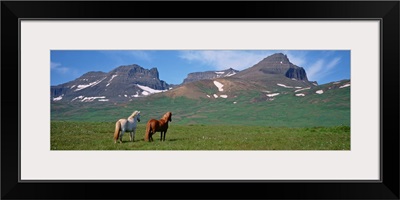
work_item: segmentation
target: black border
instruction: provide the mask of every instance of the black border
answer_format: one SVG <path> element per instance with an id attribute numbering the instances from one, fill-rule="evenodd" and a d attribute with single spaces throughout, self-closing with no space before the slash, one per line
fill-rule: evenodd
<path id="1" fill-rule="evenodd" d="M 8 1 L 1 1 L 1 79 L 1 105 L 3 109 L 1 117 L 1 199 L 119 199 L 123 198 L 134 199 L 285 199 L 399 199 L 399 61 L 399 1 L 296 1 L 152 1 Z M 20 111 L 19 48 L 19 19 L 58 19 L 172 19 L 208 19 L 212 20 L 223 19 L 339 19 L 343 20 L 354 19 L 381 19 L 381 83 L 381 134 L 382 156 L 381 160 L 382 172 L 382 181 L 378 182 L 234 182 L 190 181 L 184 182 L 162 181 L 133 183 L 125 182 L 62 182 L 52 183 L 18 182 L 18 165 L 19 157 L 18 135 L 14 127 L 20 129 L 18 121 Z M 10 74 L 18 75 L 18 85 L 15 78 Z"/>

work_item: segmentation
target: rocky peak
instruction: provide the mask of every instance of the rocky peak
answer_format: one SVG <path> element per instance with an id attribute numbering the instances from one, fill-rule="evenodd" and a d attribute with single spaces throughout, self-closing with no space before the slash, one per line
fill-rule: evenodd
<path id="1" fill-rule="evenodd" d="M 265 58 L 261 61 L 259 62 L 261 63 L 265 63 L 274 64 L 272 63 L 281 64 L 289 64 L 290 62 L 287 56 L 288 55 L 286 55 L 282 53 L 278 53 L 274 54 Z"/>
<path id="2" fill-rule="evenodd" d="M 308 82 L 307 76 L 305 70 L 301 67 L 297 66 L 290 62 L 289 58 L 285 54 L 281 53 L 276 53 L 265 58 L 253 66 L 242 71 L 237 74 L 236 77 L 241 78 L 245 78 L 251 80 L 256 80 L 265 82 L 266 81 L 270 81 L 274 80 L 283 82 L 284 79 L 287 78 L 295 80 L 299 80 Z"/>
<path id="3" fill-rule="evenodd" d="M 154 78 L 159 79 L 159 73 L 157 68 L 152 68 L 149 70 L 141 67 L 138 65 L 134 64 L 132 65 L 127 65 L 121 66 L 111 71 L 112 74 L 119 75 L 124 75 L 130 77 L 143 77 Z"/>
<path id="4" fill-rule="evenodd" d="M 192 73 L 188 74 L 187 78 L 184 79 L 183 83 L 187 83 L 201 80 L 208 79 L 212 79 L 226 77 L 232 76 L 239 72 L 239 71 L 232 68 L 229 68 L 229 69 L 217 71 L 213 71 L 197 72 Z"/>

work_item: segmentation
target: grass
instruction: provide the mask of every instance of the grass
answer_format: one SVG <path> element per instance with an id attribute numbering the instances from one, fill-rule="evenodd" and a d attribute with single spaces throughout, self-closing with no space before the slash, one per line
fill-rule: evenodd
<path id="1" fill-rule="evenodd" d="M 350 88 L 327 90 L 321 95 L 314 93 L 317 89 L 307 90 L 308 94 L 304 97 L 296 97 L 293 92 L 289 93 L 282 92 L 271 101 L 264 93 L 253 91 L 246 91 L 226 99 L 203 98 L 196 100 L 183 97 L 170 98 L 160 95 L 154 95 L 144 98 L 138 98 L 133 101 L 124 103 L 104 102 L 78 103 L 62 103 L 52 102 L 51 107 L 51 150 L 58 150 L 350 150 Z M 125 132 L 123 144 L 113 144 L 113 134 L 116 121 L 121 118 L 126 118 L 135 110 L 141 110 L 141 121 L 138 127 L 135 142 L 129 142 L 129 134 Z M 143 142 L 146 122 L 151 118 L 160 119 L 166 111 L 171 111 L 173 114 L 165 143 L 159 141 L 160 133 L 152 137 L 156 140 L 152 143 Z"/>
<path id="2" fill-rule="evenodd" d="M 265 96 L 258 93 L 250 92 L 241 94 L 234 98 L 222 99 L 224 98 L 212 99 L 205 98 L 198 100 L 188 99 L 184 97 L 171 98 L 163 97 L 157 97 L 139 98 L 127 103 L 120 103 L 116 104 L 107 102 L 77 103 L 66 104 L 56 103 L 51 103 L 51 121 L 75 121 L 98 122 L 114 122 L 120 118 L 125 118 L 131 114 L 134 110 L 141 110 L 142 120 L 146 121 L 151 118 L 160 119 L 166 111 L 171 111 L 173 114 L 173 120 L 175 124 L 183 125 L 200 124 L 214 125 L 227 124 L 252 126 L 293 127 L 334 126 L 350 126 L 350 89 L 346 88 L 335 91 L 327 91 L 322 95 L 314 94 L 303 97 L 296 97 L 292 94 L 282 95 L 277 96 L 273 101 L 264 100 Z"/>
<path id="3" fill-rule="evenodd" d="M 240 125 L 176 125 L 171 122 L 164 142 L 159 141 L 160 133 L 156 133 L 153 137 L 155 142 L 145 142 L 143 138 L 145 130 L 145 123 L 141 124 L 137 127 L 136 142 L 130 142 L 128 133 L 124 133 L 123 143 L 114 144 L 113 139 L 113 135 L 115 124 L 114 122 L 73 122 L 51 121 L 51 150 L 350 150 L 350 127 L 346 126 L 318 127 L 299 127 L 295 128 L 283 127 L 254 126 Z"/>

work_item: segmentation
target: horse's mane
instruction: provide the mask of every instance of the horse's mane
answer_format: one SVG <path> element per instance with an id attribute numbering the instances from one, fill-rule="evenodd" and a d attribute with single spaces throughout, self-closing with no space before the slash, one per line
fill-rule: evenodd
<path id="1" fill-rule="evenodd" d="M 127 118 L 129 119 L 130 118 L 134 118 L 138 113 L 139 115 L 140 111 L 135 111 Z"/>
<path id="2" fill-rule="evenodd" d="M 164 114 L 162 118 L 162 119 L 167 120 L 168 120 L 169 116 L 170 118 L 171 112 L 168 112 Z"/>

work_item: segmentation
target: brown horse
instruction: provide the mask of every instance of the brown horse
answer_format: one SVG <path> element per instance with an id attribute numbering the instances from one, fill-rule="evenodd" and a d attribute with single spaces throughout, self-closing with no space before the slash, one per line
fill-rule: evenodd
<path id="1" fill-rule="evenodd" d="M 165 141 L 165 138 L 168 127 L 168 121 L 171 122 L 172 120 L 172 113 L 170 112 L 166 112 L 162 118 L 163 119 L 158 120 L 154 119 L 150 119 L 147 123 L 146 127 L 146 131 L 144 140 L 149 142 L 153 141 L 152 135 L 156 133 L 156 132 L 160 132 L 161 134 L 160 142 L 161 141 Z"/>

